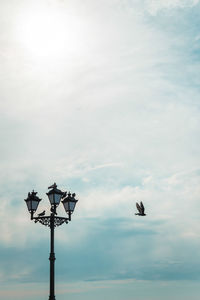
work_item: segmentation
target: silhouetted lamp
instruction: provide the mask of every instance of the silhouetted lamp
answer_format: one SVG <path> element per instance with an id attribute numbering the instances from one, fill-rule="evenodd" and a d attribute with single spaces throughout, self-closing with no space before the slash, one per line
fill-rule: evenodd
<path id="1" fill-rule="evenodd" d="M 63 205 L 65 209 L 66 213 L 68 213 L 69 217 L 69 220 L 71 220 L 71 215 L 73 212 L 75 208 L 76 204 L 78 200 L 75 199 L 76 194 L 74 193 L 71 195 L 70 191 L 67 196 L 68 197 L 65 197 L 62 201 Z"/>
<path id="2" fill-rule="evenodd" d="M 40 199 L 40 198 L 36 196 L 37 192 L 34 192 L 34 190 L 30 193 L 29 191 L 27 199 L 23 200 L 26 202 L 28 210 L 31 214 L 31 219 L 33 219 L 33 215 L 36 211 L 39 204 L 39 202 L 43 199 Z"/>
<path id="3" fill-rule="evenodd" d="M 57 189 L 57 185 L 54 183 L 55 184 L 49 187 L 50 188 L 52 189 L 47 193 L 46 193 L 49 199 L 51 205 L 54 206 L 58 206 L 60 203 L 61 198 L 63 194 L 63 192 L 61 190 Z"/>
<path id="4" fill-rule="evenodd" d="M 32 191 L 32 193 L 29 192 L 27 199 L 24 199 L 27 205 L 28 210 L 31 214 L 31 220 L 35 220 L 35 223 L 39 222 L 43 225 L 50 227 L 50 254 L 49 258 L 50 262 L 50 287 L 49 300 L 55 300 L 55 275 L 54 277 L 55 269 L 54 265 L 55 263 L 54 240 L 54 232 L 55 228 L 65 223 L 67 224 L 71 219 L 71 215 L 75 208 L 76 204 L 78 200 L 75 199 L 75 193 L 71 194 L 72 193 L 63 192 L 57 188 L 56 182 L 47 188 L 50 190 L 46 193 L 49 199 L 51 207 L 50 208 L 50 215 L 46 215 L 44 211 L 36 216 L 38 217 L 33 216 L 37 209 L 39 202 L 42 200 L 36 196 L 37 192 Z M 61 199 L 64 206 L 66 212 L 68 213 L 68 217 L 61 217 L 57 216 L 56 210 L 60 203 Z"/>

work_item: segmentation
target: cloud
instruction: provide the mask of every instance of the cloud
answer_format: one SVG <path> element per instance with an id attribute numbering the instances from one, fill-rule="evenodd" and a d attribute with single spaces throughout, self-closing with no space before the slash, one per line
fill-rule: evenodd
<path id="1" fill-rule="evenodd" d="M 128 187 L 118 191 L 96 191 L 80 199 L 76 211 L 73 216 L 73 222 L 56 230 L 56 250 L 58 274 L 61 281 L 65 278 L 72 281 L 77 277 L 81 280 L 89 280 L 129 278 L 135 278 L 139 280 L 164 280 L 193 279 L 198 278 L 198 265 L 195 269 L 196 257 L 191 260 L 191 251 L 196 251 L 199 246 L 197 240 L 199 236 L 198 229 L 198 199 L 199 191 L 197 170 L 190 173 L 176 174 L 168 178 L 160 179 L 149 178 L 139 187 Z M 43 257 L 47 257 L 48 249 L 48 231 L 44 226 L 43 231 L 45 239 L 42 243 L 40 225 L 33 223 L 32 232 L 37 232 L 38 236 L 32 235 L 31 242 L 27 231 L 26 241 L 33 248 L 29 260 L 35 261 L 39 249 L 46 249 L 43 253 Z M 37 273 L 41 274 L 41 281 L 45 278 L 48 269 L 44 258 L 44 264 L 35 264 L 35 271 L 30 271 L 29 275 L 34 281 Z M 140 219 L 134 215 L 136 210 L 135 202 L 142 200 L 145 205 L 147 217 Z M 66 254 L 72 259 L 66 265 L 62 262 Z M 142 251 L 148 247 L 148 253 Z M 123 247 L 116 246 L 123 243 Z M 70 277 L 67 276 L 70 269 Z M 190 207 L 196 208 L 191 211 Z M 37 248 L 33 245 L 39 244 Z M 46 270 L 43 274 L 41 270 Z"/>
<path id="2" fill-rule="evenodd" d="M 150 13 L 150 14 L 155 15 L 160 11 L 172 9 L 179 8 L 188 8 L 196 6 L 199 2 L 199 0 L 146 0 L 145 3 L 147 6 L 147 8 Z"/>
<path id="3" fill-rule="evenodd" d="M 83 49 L 73 54 L 66 53 L 65 57 L 40 60 L 32 55 L 22 45 L 15 31 L 19 16 L 30 13 L 30 8 L 22 1 L 20 11 L 15 8 L 8 14 L 8 4 L 1 2 L 3 19 L 7 34 L 0 31 L 1 55 L 1 120 L 1 171 L 0 178 L 1 206 L 0 217 L 2 223 L 0 237 L 2 259 L 0 265 L 2 282 L 18 283 L 40 281 L 44 283 L 48 282 L 49 229 L 39 224 L 31 223 L 24 200 L 30 190 L 35 189 L 42 201 L 37 212 L 49 209 L 48 199 L 45 194 L 49 185 L 56 181 L 60 189 L 76 192 L 78 201 L 71 223 L 56 229 L 56 259 L 58 282 L 73 281 L 81 283 L 79 287 L 64 287 L 59 296 L 71 291 L 72 296 L 90 295 L 89 287 L 99 290 L 93 298 L 97 299 L 105 286 L 110 299 L 119 299 L 111 293 L 117 289 L 116 282 L 122 282 L 121 291 L 126 284 L 126 300 L 132 299 L 133 289 L 139 282 L 153 287 L 147 300 L 163 299 L 162 284 L 167 286 L 172 293 L 179 285 L 178 281 L 199 280 L 198 264 L 199 234 L 198 230 L 199 214 L 199 89 L 198 75 L 199 45 L 198 18 L 194 11 L 198 9 L 197 1 L 148 1 L 142 2 L 117 1 L 85 1 L 83 5 L 80 1 L 47 2 L 68 15 L 75 16 L 83 23 L 85 43 Z M 144 219 L 135 216 L 135 201 L 143 201 L 147 215 Z M 136 288 L 137 299 L 146 299 L 144 295 L 140 297 L 141 290 Z M 157 282 L 160 288 L 156 295 L 153 281 Z M 65 215 L 62 205 L 58 209 L 60 215 Z M 170 18 L 171 10 L 177 18 Z M 41 5 L 39 0 L 36 5 L 35 9 Z M 165 11 L 161 18 L 160 11 Z"/>

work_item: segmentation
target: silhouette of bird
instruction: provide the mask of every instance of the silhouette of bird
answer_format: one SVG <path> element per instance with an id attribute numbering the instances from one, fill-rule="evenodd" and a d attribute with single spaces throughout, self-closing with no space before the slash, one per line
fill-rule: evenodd
<path id="1" fill-rule="evenodd" d="M 45 209 L 44 211 L 38 214 L 38 216 L 44 216 L 45 214 Z"/>
<path id="2" fill-rule="evenodd" d="M 54 213 L 56 216 L 57 214 L 56 209 L 53 207 L 51 207 L 50 211 Z"/>
<path id="3" fill-rule="evenodd" d="M 62 197 L 63 198 L 65 198 L 67 194 L 67 190 L 66 192 L 63 192 Z"/>
<path id="4" fill-rule="evenodd" d="M 137 210 L 138 208 L 139 213 L 135 213 L 135 215 L 142 216 L 146 216 L 145 212 L 144 214 L 145 209 L 143 204 L 144 203 L 140 202 L 140 206 L 137 202 L 136 204 Z"/>
<path id="5" fill-rule="evenodd" d="M 57 186 L 55 182 L 54 184 L 48 187 L 48 189 L 53 188 L 57 188 Z"/>

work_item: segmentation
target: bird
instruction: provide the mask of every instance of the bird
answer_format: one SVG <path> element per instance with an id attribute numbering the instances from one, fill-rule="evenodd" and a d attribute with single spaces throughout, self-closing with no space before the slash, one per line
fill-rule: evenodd
<path id="1" fill-rule="evenodd" d="M 55 188 L 57 188 L 57 186 L 55 182 L 54 184 L 48 187 L 48 189 Z"/>
<path id="2" fill-rule="evenodd" d="M 44 216 L 45 214 L 45 209 L 44 211 L 38 214 L 38 216 Z"/>
<path id="3" fill-rule="evenodd" d="M 62 198 L 65 198 L 67 195 L 67 191 L 65 191 L 64 193 L 63 191 Z"/>
<path id="4" fill-rule="evenodd" d="M 57 213 L 55 207 L 51 207 L 50 211 L 56 215 L 57 215 Z"/>
<path id="5" fill-rule="evenodd" d="M 140 206 L 137 202 L 136 204 L 137 210 L 138 208 L 139 213 L 135 213 L 135 215 L 142 216 L 146 216 L 145 212 L 144 214 L 145 209 L 143 204 L 144 203 L 140 202 Z"/>

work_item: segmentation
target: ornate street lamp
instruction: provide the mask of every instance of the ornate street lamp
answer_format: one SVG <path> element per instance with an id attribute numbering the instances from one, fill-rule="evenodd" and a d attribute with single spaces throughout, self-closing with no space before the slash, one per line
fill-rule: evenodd
<path id="1" fill-rule="evenodd" d="M 75 193 L 71 194 L 72 193 L 63 192 L 57 188 L 56 182 L 52 186 L 48 187 L 49 191 L 50 192 L 46 193 L 49 199 L 51 207 L 50 209 L 51 213 L 49 216 L 45 214 L 45 210 L 36 217 L 34 217 L 34 213 L 35 213 L 38 207 L 39 203 L 42 199 L 41 199 L 36 196 L 37 192 L 32 191 L 32 193 L 28 193 L 28 197 L 25 200 L 28 210 L 31 215 L 31 220 L 35 220 L 35 223 L 39 222 L 43 225 L 50 227 L 50 254 L 49 258 L 50 262 L 50 291 L 49 300 L 55 300 L 55 279 L 54 275 L 55 271 L 54 264 L 55 266 L 54 240 L 54 228 L 63 224 L 64 223 L 68 223 L 68 221 L 71 221 L 71 215 L 73 212 L 76 204 L 78 200 L 75 199 Z M 65 210 L 69 217 L 68 218 L 64 217 L 58 217 L 56 210 L 60 203 L 61 199 L 64 206 Z"/>
<path id="2" fill-rule="evenodd" d="M 25 201 L 27 205 L 28 210 L 31 214 L 31 220 L 33 219 L 33 215 L 36 211 L 39 204 L 39 202 L 43 199 L 41 199 L 36 196 L 37 192 L 34 192 L 34 189 L 31 194 L 29 191 L 27 199 L 25 199 Z"/>
<path id="3" fill-rule="evenodd" d="M 51 206 L 56 207 L 60 204 L 60 201 L 64 193 L 61 190 L 57 189 L 57 186 L 55 182 L 53 185 L 48 188 L 50 189 L 51 187 L 51 190 L 47 193 L 46 193 L 49 199 Z"/>
<path id="4" fill-rule="evenodd" d="M 66 213 L 68 213 L 70 222 L 71 220 L 71 215 L 73 212 L 75 208 L 76 204 L 78 200 L 75 199 L 76 194 L 74 192 L 71 196 L 71 194 L 69 191 L 68 196 L 66 192 L 63 196 L 64 200 L 63 198 L 62 202 L 65 209 Z"/>

